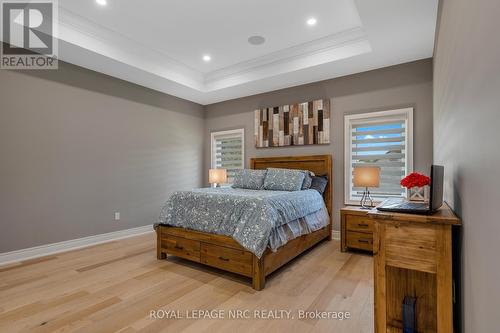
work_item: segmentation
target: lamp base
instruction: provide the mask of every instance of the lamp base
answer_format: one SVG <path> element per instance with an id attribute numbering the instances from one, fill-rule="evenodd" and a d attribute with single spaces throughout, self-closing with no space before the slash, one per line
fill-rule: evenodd
<path id="1" fill-rule="evenodd" d="M 361 208 L 364 209 L 372 209 L 374 205 L 373 204 L 373 197 L 372 199 L 369 189 L 368 191 L 368 187 L 366 187 L 364 192 L 360 201 Z M 370 206 L 367 206 L 368 202 L 370 202 Z"/>

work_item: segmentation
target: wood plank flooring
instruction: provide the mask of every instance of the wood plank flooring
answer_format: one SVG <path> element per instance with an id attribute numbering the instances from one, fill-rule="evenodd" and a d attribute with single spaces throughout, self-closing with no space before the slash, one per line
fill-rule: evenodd
<path id="1" fill-rule="evenodd" d="M 358 254 L 340 253 L 338 241 L 323 242 L 279 270 L 267 279 L 266 289 L 259 292 L 252 289 L 248 279 L 173 257 L 160 261 L 156 260 L 155 234 L 145 235 L 1 267 L 0 272 L 0 332 L 82 332 L 86 333 L 182 332 L 347 332 L 373 332 L 373 300 L 372 257 Z M 309 311 L 350 312 L 350 319 L 299 318 L 299 310 Z M 261 310 L 290 311 L 293 318 L 269 319 L 255 318 L 256 314 L 270 313 Z M 217 310 L 225 319 L 214 319 L 216 312 L 209 312 L 212 318 L 196 319 L 193 310 Z M 249 318 L 227 318 L 238 310 L 249 310 L 240 314 Z M 177 318 L 166 318 L 166 311 L 178 314 Z M 151 318 L 151 311 L 156 311 L 157 318 Z"/>

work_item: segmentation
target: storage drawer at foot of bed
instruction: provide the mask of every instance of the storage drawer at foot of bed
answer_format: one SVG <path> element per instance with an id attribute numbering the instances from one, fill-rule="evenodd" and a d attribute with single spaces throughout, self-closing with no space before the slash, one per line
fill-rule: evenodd
<path id="1" fill-rule="evenodd" d="M 201 263 L 228 271 L 251 277 L 252 275 L 253 255 L 249 252 L 205 243 L 201 243 Z"/>
<path id="2" fill-rule="evenodd" d="M 188 239 L 169 235 L 166 238 L 162 239 L 163 244 L 166 244 L 167 253 L 176 256 L 198 262 L 200 261 L 200 242 L 198 241 Z"/>

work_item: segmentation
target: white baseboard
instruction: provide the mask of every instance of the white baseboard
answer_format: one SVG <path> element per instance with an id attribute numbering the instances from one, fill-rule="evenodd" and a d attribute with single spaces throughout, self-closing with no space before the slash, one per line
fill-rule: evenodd
<path id="1" fill-rule="evenodd" d="M 335 240 L 339 241 L 340 239 L 340 231 L 333 230 L 332 233 L 332 238 Z"/>
<path id="2" fill-rule="evenodd" d="M 12 263 L 49 255 L 87 247 L 112 241 L 131 237 L 153 232 L 153 225 L 147 225 L 145 226 L 97 235 L 71 240 L 50 244 L 24 249 L 4 253 L 0 253 L 0 266 Z"/>

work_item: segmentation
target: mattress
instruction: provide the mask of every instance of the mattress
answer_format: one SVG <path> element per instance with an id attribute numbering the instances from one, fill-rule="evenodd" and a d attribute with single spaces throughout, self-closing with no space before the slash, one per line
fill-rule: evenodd
<path id="1" fill-rule="evenodd" d="M 205 188 L 188 191 L 176 191 L 163 206 L 158 223 L 205 232 L 229 236 L 236 240 L 240 245 L 260 258 L 270 242 L 271 235 L 274 229 L 273 244 L 280 244 L 285 238 L 286 230 L 290 230 L 293 234 L 297 234 L 298 230 L 307 230 L 308 223 L 301 222 L 294 222 L 297 227 L 284 227 L 282 233 L 279 228 L 289 223 L 302 218 L 311 221 L 312 217 L 304 218 L 322 210 L 326 210 L 322 196 L 316 190 L 286 191 L 255 190 L 228 188 Z"/>
<path id="2" fill-rule="evenodd" d="M 318 211 L 301 218 L 289 222 L 272 230 L 269 239 L 268 247 L 274 252 L 276 252 L 278 248 L 284 245 L 290 241 L 296 238 L 313 232 L 323 228 L 328 225 L 330 221 L 327 209 L 324 207 Z"/>

